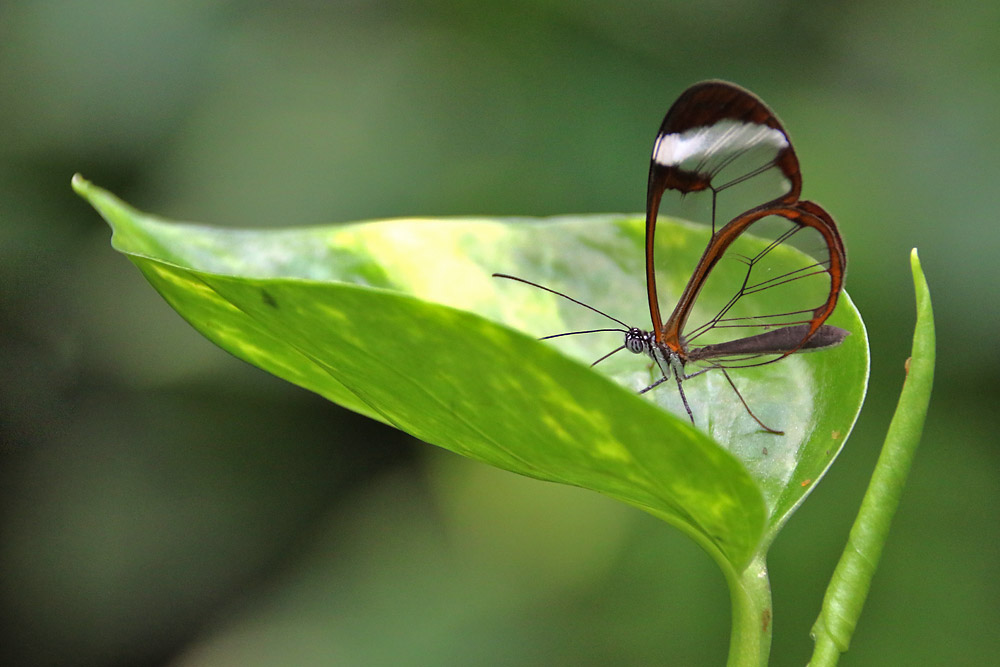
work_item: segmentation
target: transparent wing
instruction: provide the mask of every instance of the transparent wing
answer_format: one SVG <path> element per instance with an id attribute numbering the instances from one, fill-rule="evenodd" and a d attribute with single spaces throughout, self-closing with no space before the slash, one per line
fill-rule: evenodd
<path id="1" fill-rule="evenodd" d="M 647 199 L 646 246 L 648 300 L 656 340 L 687 359 L 734 367 L 767 363 L 834 338 L 828 329 L 810 345 L 835 305 L 842 286 L 845 261 L 844 248 L 832 216 L 816 204 L 799 200 L 802 184 L 800 168 L 790 139 L 774 113 L 754 94 L 726 82 L 708 81 L 693 86 L 680 95 L 665 117 L 653 146 Z M 681 215 L 708 223 L 711 237 L 686 286 L 671 304 L 673 311 L 662 319 L 656 281 L 655 228 L 661 205 L 670 211 L 669 200 L 679 200 L 688 205 Z"/>
<path id="2" fill-rule="evenodd" d="M 801 193 L 801 173 L 790 139 L 774 113 L 758 98 L 748 91 L 724 82 L 710 81 L 694 85 L 682 94 L 667 113 L 654 142 L 650 168 L 649 193 L 671 191 L 681 195 L 704 194 L 684 198 L 685 207 L 669 207 L 666 211 L 685 217 L 723 224 L 751 209 L 769 203 L 794 203 Z"/>
<path id="3" fill-rule="evenodd" d="M 666 326 L 667 335 L 674 331 L 690 359 L 726 367 L 737 367 L 771 363 L 799 350 L 825 346 L 839 341 L 824 323 L 835 307 L 843 284 L 845 259 L 843 243 L 832 219 L 820 206 L 810 202 L 799 202 L 794 205 L 755 210 L 730 222 L 713 237 L 700 264 L 679 300 L 686 307 L 675 310 Z"/>

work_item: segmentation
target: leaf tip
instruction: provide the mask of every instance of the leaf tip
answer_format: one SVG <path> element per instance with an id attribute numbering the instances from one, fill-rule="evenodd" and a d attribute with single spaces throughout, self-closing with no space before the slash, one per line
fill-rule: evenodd
<path id="1" fill-rule="evenodd" d="M 923 295 L 928 295 L 928 287 L 925 276 L 922 270 L 922 267 L 917 249 L 913 248 L 910 255 L 911 271 L 918 296 Z"/>
<path id="2" fill-rule="evenodd" d="M 74 191 L 81 196 L 85 195 L 92 184 L 84 178 L 78 171 L 72 176 L 71 184 Z"/>

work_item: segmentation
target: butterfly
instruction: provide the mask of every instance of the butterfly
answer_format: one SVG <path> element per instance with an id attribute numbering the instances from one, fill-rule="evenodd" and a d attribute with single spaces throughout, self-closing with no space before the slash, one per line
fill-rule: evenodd
<path id="1" fill-rule="evenodd" d="M 847 254 L 835 221 L 825 209 L 813 202 L 800 199 L 802 180 L 798 159 L 786 131 L 774 113 L 754 94 L 729 82 L 705 80 L 686 89 L 669 109 L 654 140 L 648 179 L 645 225 L 645 281 L 652 328 L 636 328 L 565 294 L 533 282 L 505 274 L 493 275 L 525 283 L 573 301 L 618 323 L 623 329 L 598 329 L 557 334 L 544 339 L 601 331 L 624 332 L 624 343 L 593 363 L 597 364 L 623 349 L 651 358 L 660 376 L 639 392 L 644 393 L 673 378 L 691 424 L 696 423 L 682 383 L 712 370 L 720 370 L 748 413 L 766 432 L 783 434 L 767 425 L 751 410 L 728 371 L 774 363 L 796 353 L 838 346 L 850 332 L 824 323 L 833 312 L 843 287 Z M 709 241 L 668 317 L 662 317 L 657 282 L 654 242 L 661 203 L 666 192 L 700 198 L 712 225 Z M 739 286 L 730 299 L 715 305 L 701 324 L 690 326 L 694 314 L 701 309 L 702 294 L 719 293 L 718 289 L 704 290 L 711 282 L 732 284 L 734 277 Z M 801 242 L 813 255 L 789 254 L 788 248 Z M 775 313 L 772 303 L 787 298 L 791 305 Z M 768 306 L 762 310 L 754 304 L 764 298 Z M 733 329 L 743 335 L 732 339 Z M 752 238 L 760 233 L 764 242 Z M 799 257 L 789 265 L 788 257 Z"/>

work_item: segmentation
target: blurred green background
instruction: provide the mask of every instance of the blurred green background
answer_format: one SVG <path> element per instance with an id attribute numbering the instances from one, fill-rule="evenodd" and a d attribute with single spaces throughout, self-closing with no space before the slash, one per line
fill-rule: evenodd
<path id="1" fill-rule="evenodd" d="M 730 611 L 724 582 L 709 558 L 670 527 L 595 494 L 497 472 L 359 418 L 229 357 L 192 331 L 109 245 L 107 226 L 69 187 L 76 170 L 143 209 L 170 217 L 243 227 L 299 225 L 412 215 L 538 215 L 641 210 L 651 142 L 665 110 L 684 87 L 703 78 L 724 78 L 749 87 L 776 109 L 797 144 L 806 194 L 834 212 L 849 246 L 848 289 L 868 321 L 873 357 L 870 397 L 859 425 L 837 463 L 777 541 L 770 558 L 774 601 L 773 665 L 803 665 L 812 650 L 808 632 L 875 459 L 902 381 L 914 315 L 907 251 L 918 246 L 935 300 L 939 343 L 937 384 L 925 439 L 846 665 L 979 665 L 1000 653 L 997 448 L 1000 350 L 988 341 L 1000 324 L 997 290 L 1000 75 L 1000 3 L 593 2 L 255 2 L 5 2 L 0 9 L 0 355 L 0 663 L 15 665 L 263 665 L 280 664 L 713 665 L 725 662 Z"/>

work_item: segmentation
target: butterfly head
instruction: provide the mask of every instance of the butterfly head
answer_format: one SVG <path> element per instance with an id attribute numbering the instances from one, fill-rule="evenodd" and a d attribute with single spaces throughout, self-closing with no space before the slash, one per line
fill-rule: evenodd
<path id="1" fill-rule="evenodd" d="M 653 333 L 642 330 L 636 327 L 630 327 L 625 331 L 624 348 L 634 354 L 649 354 L 653 344 Z"/>

